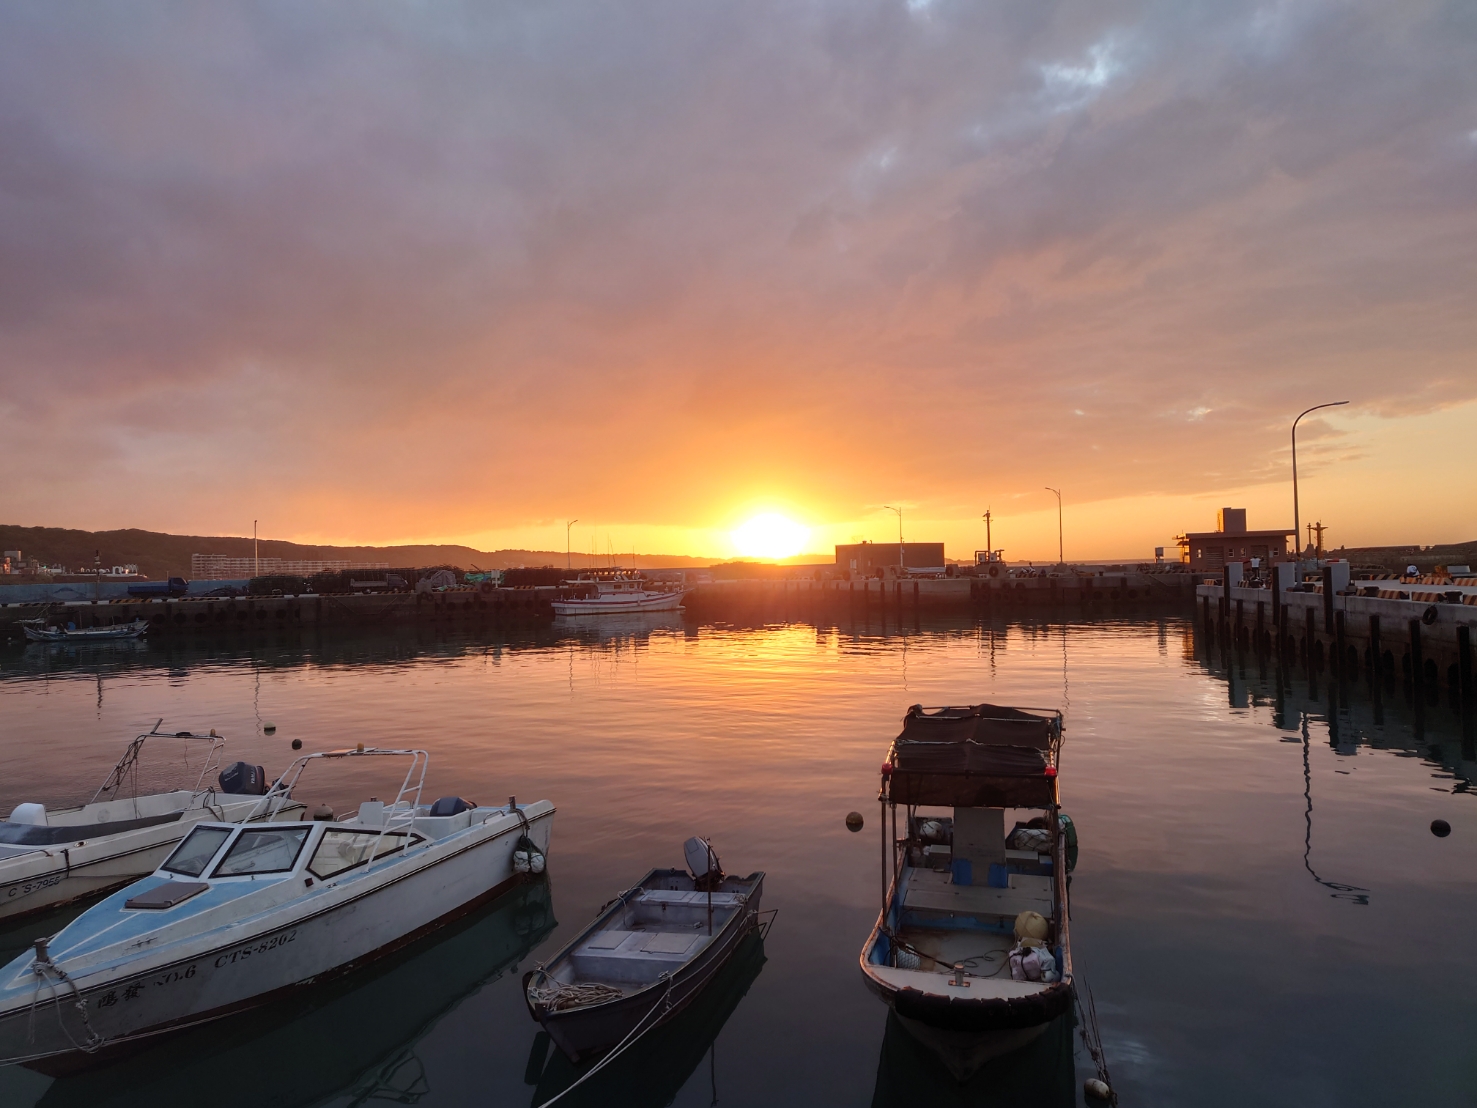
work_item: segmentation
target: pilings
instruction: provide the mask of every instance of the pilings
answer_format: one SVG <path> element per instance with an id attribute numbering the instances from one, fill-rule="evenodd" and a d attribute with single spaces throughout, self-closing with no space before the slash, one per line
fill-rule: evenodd
<path id="1" fill-rule="evenodd" d="M 1477 696 L 1474 687 L 1471 641 L 1473 625 L 1477 625 L 1477 606 L 1452 600 L 1427 601 L 1339 595 L 1331 590 L 1319 592 L 1283 591 L 1235 587 L 1230 591 L 1234 617 L 1223 612 L 1212 622 L 1210 600 L 1215 596 L 1223 607 L 1228 602 L 1223 584 L 1198 586 L 1206 629 L 1221 637 L 1305 666 L 1312 675 L 1327 669 L 1344 681 L 1362 673 L 1377 681 L 1402 680 L 1417 694 L 1430 695 L 1441 688 L 1452 691 L 1466 707 Z M 1258 607 L 1255 634 L 1243 634 L 1243 609 L 1252 602 Z M 1274 628 L 1264 628 L 1261 613 L 1267 605 L 1274 614 Z"/>

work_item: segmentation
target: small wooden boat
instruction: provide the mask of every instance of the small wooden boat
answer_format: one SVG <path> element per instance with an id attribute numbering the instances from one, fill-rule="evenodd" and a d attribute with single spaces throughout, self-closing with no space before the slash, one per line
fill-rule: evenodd
<path id="1" fill-rule="evenodd" d="M 146 620 L 137 619 L 128 623 L 84 628 L 78 628 L 69 623 L 66 627 L 49 626 L 42 618 L 19 621 L 26 638 L 34 642 L 56 642 L 81 643 L 136 639 L 147 633 L 149 625 Z"/>
<path id="2" fill-rule="evenodd" d="M 1060 712 L 981 705 L 932 709 L 912 706 L 882 768 L 884 906 L 859 958 L 865 983 L 894 1010 L 901 1026 L 936 1053 L 958 1080 L 965 1081 L 990 1059 L 1026 1045 L 1072 1005 L 1072 967 L 1068 923 L 1067 877 L 1076 834 L 1059 808 L 1057 764 L 1063 727 Z M 1037 809 L 1044 814 L 1005 831 L 1005 809 Z M 906 809 L 905 836 L 897 837 L 897 807 Z M 948 815 L 919 813 L 925 807 L 952 809 Z M 887 813 L 892 814 L 892 849 L 888 849 Z"/>
<path id="3" fill-rule="evenodd" d="M 532 1015 L 569 1059 L 575 1060 L 625 1042 L 675 1016 L 700 993 L 757 924 L 764 876 L 760 871 L 741 879 L 724 875 L 707 841 L 695 838 L 685 844 L 690 870 L 656 869 L 605 907 L 597 918 L 549 961 L 524 976 L 525 999 Z"/>

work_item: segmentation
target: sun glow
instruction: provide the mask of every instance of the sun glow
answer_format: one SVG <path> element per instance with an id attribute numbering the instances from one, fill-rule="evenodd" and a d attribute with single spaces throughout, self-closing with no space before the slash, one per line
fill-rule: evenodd
<path id="1" fill-rule="evenodd" d="M 784 558 L 800 553 L 809 537 L 809 529 L 777 513 L 764 513 L 751 518 L 730 534 L 737 550 L 746 557 L 774 558 Z"/>

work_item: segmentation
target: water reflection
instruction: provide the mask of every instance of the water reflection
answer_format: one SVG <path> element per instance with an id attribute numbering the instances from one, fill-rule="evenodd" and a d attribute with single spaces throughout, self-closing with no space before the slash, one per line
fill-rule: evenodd
<path id="1" fill-rule="evenodd" d="M 712 1103 L 719 1104 L 721 1087 L 715 1039 L 760 972 L 765 962 L 763 938 L 756 931 L 741 943 L 723 970 L 681 1015 L 645 1035 L 581 1086 L 570 1087 L 599 1063 L 595 1059 L 575 1067 L 560 1050 L 550 1048 L 546 1032 L 538 1034 L 529 1059 L 525 1082 L 536 1087 L 530 1103 L 536 1107 L 569 1090 L 558 1102 L 562 1106 L 625 1106 L 629 1108 L 658 1108 L 668 1104 L 704 1061 L 708 1062 Z"/>
<path id="2" fill-rule="evenodd" d="M 117 1062 L 55 1081 L 37 1103 L 37 1108 L 149 1106 L 206 1103 L 215 1108 L 309 1105 L 339 1094 L 355 1104 L 380 1100 L 413 1104 L 429 1092 L 429 1082 L 416 1049 L 419 1042 L 471 995 L 521 960 L 556 927 L 547 880 L 518 888 L 424 940 L 363 970 L 274 1004 L 167 1037 Z"/>
<path id="3" fill-rule="evenodd" d="M 1076 1104 L 1076 1080 L 1074 1066 L 1074 1012 L 1070 1009 L 1048 1026 L 1045 1032 L 1026 1047 L 990 1061 L 966 1083 L 958 1083 L 935 1055 L 904 1029 L 893 1012 L 888 1013 L 872 1102 L 874 1108 L 1068 1108 Z"/>

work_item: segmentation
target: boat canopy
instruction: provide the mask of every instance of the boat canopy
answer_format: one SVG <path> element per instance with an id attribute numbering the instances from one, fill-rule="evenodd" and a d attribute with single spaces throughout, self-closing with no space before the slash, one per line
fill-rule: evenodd
<path id="1" fill-rule="evenodd" d="M 918 704 L 909 709 L 883 769 L 884 798 L 894 803 L 962 807 L 1048 807 L 1056 803 L 1056 763 L 1061 737 L 1061 714 L 1054 710 L 1025 709 L 983 704 L 927 709 Z"/>

